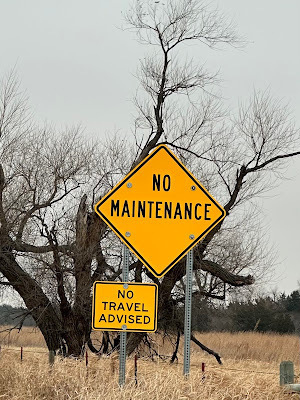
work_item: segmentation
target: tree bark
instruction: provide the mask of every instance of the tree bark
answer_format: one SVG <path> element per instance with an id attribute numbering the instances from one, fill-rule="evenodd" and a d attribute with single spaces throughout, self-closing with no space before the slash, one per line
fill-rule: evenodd
<path id="1" fill-rule="evenodd" d="M 20 267 L 10 249 L 8 247 L 0 249 L 0 271 L 24 300 L 26 306 L 30 312 L 45 339 L 48 349 L 55 351 L 61 348 L 62 342 L 62 326 L 61 321 L 56 311 L 48 298 L 34 279 Z"/>

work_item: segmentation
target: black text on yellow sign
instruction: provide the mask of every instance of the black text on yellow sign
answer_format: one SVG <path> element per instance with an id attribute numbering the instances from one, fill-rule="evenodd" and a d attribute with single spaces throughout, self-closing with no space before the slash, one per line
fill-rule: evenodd
<path id="1" fill-rule="evenodd" d="M 157 304 L 158 288 L 156 284 L 148 283 L 135 283 L 98 281 L 94 283 L 93 298 L 92 323 L 92 328 L 96 330 L 116 331 L 143 332 L 152 332 L 156 330 L 157 326 Z"/>
<path id="2" fill-rule="evenodd" d="M 95 211 L 154 275 L 160 278 L 165 274 L 192 248 L 212 229 L 225 217 L 226 212 L 213 197 L 170 150 L 165 145 L 160 145 L 106 195 L 95 206 Z"/>

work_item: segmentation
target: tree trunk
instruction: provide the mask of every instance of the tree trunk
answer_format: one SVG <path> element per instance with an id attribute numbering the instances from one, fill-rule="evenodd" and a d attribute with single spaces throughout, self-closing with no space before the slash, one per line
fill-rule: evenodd
<path id="1" fill-rule="evenodd" d="M 16 261 L 12 253 L 7 249 L 2 249 L 0 256 L 0 271 L 6 278 L 23 299 L 27 308 L 30 312 L 41 332 L 46 342 L 48 349 L 53 351 L 62 350 L 66 344 L 66 355 L 78 357 L 82 355 L 82 350 L 90 335 L 91 328 L 90 319 L 91 314 L 90 309 L 91 305 L 90 302 L 83 312 L 79 310 L 70 309 L 61 317 L 58 309 L 56 310 L 37 282 L 25 271 L 19 265 Z"/>
<path id="2" fill-rule="evenodd" d="M 55 351 L 61 348 L 62 342 L 62 326 L 61 321 L 56 311 L 48 298 L 37 283 L 27 272 L 22 269 L 16 261 L 13 254 L 8 248 L 4 249 L 2 248 L 0 252 L 0 271 L 24 300 L 26 306 L 30 312 L 45 339 L 48 349 Z"/>

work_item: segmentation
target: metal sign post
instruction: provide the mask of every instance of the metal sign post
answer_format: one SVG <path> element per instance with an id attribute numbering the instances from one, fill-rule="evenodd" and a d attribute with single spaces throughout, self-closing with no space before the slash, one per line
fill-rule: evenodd
<path id="1" fill-rule="evenodd" d="M 185 301 L 185 313 L 184 336 L 184 368 L 183 372 L 186 377 L 190 374 L 190 349 L 191 327 L 191 316 L 192 294 L 193 267 L 193 248 L 187 253 L 186 266 L 186 278 Z"/>
<path id="2" fill-rule="evenodd" d="M 126 368 L 126 345 L 127 333 L 125 332 L 120 332 L 120 342 L 119 363 L 119 385 L 122 386 L 125 384 Z M 123 282 L 128 282 L 129 276 L 129 250 L 125 244 L 123 244 L 123 277 L 122 275 Z"/>

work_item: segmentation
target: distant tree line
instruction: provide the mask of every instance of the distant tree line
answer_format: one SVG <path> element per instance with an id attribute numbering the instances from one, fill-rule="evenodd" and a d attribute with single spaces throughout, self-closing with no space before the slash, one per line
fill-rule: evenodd
<path id="1" fill-rule="evenodd" d="M 192 327 L 194 331 L 229 331 L 233 332 L 242 331 L 274 332 L 281 333 L 292 333 L 296 331 L 300 331 L 300 290 L 295 290 L 289 296 L 284 293 L 279 295 L 269 296 L 261 296 L 253 300 L 235 301 L 231 301 L 228 305 L 216 304 L 204 298 L 194 298 L 193 305 L 193 314 Z M 183 312 L 182 308 L 179 313 Z"/>
<path id="2" fill-rule="evenodd" d="M 279 295 L 258 297 L 254 300 L 242 301 L 231 301 L 228 305 L 218 304 L 212 302 L 206 298 L 195 296 L 193 300 L 192 309 L 192 325 L 193 331 L 207 332 L 210 331 L 228 331 L 232 332 L 247 331 L 289 333 L 300 332 L 300 290 L 295 290 L 289 295 L 283 293 Z M 19 326 L 21 322 L 23 326 L 36 326 L 35 322 L 31 316 L 25 308 L 8 305 L 0 305 L 0 326 Z M 178 318 L 183 318 L 184 310 L 182 306 L 178 306 Z"/>
<path id="3" fill-rule="evenodd" d="M 28 310 L 21 307 L 14 307 L 10 305 L 4 304 L 5 305 L 0 305 L 0 326 L 32 326 L 36 326 L 36 324 L 34 320 L 30 314 L 29 315 Z"/>

